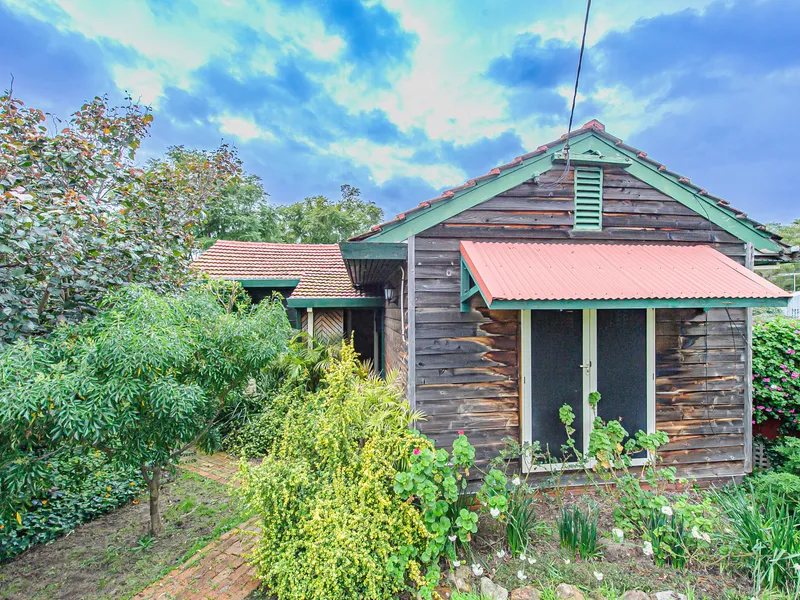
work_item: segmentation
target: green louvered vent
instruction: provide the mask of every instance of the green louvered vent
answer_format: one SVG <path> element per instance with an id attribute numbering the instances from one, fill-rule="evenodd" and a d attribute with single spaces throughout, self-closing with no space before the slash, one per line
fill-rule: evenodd
<path id="1" fill-rule="evenodd" d="M 602 168 L 596 167 L 575 167 L 574 172 L 575 214 L 574 230 L 602 230 L 602 197 L 603 177 Z"/>

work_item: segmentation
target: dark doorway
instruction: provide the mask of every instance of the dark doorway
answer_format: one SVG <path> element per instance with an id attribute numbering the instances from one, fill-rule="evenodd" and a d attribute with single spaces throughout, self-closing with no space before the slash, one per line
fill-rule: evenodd
<path id="1" fill-rule="evenodd" d="M 376 317 L 377 311 L 373 309 L 345 309 L 344 333 L 348 338 L 352 335 L 354 346 L 362 361 L 371 361 L 375 368 L 380 370 L 380 349 L 376 347 L 379 340 Z"/>

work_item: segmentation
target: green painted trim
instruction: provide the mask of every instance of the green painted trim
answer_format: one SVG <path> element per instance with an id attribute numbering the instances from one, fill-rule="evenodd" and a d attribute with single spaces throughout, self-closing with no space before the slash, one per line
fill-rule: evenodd
<path id="1" fill-rule="evenodd" d="M 371 245 L 364 244 L 363 242 L 341 242 L 339 246 L 343 259 L 348 260 L 366 259 L 373 260 L 407 260 L 408 248 L 406 243 L 386 243 Z"/>
<path id="2" fill-rule="evenodd" d="M 236 280 L 244 287 L 296 287 L 299 283 L 301 279 L 296 279 L 240 279 Z"/>
<path id="3" fill-rule="evenodd" d="M 570 152 L 569 160 L 570 164 L 594 166 L 620 166 L 625 168 L 633 164 L 633 160 L 625 157 L 581 154 Z M 564 152 L 556 152 L 553 157 L 553 162 L 562 164 L 566 163 L 567 158 Z"/>
<path id="4" fill-rule="evenodd" d="M 729 308 L 750 307 L 786 307 L 789 302 L 790 298 L 726 298 L 668 299 L 654 298 L 650 299 L 587 300 L 496 300 L 487 304 L 491 310 L 522 310 L 533 309 L 542 310 L 585 309 L 591 308 L 598 309 L 621 308 L 635 309 L 652 308 L 708 308 L 725 307 Z"/>
<path id="5" fill-rule="evenodd" d="M 315 308 L 359 308 L 380 307 L 384 307 L 384 299 L 379 297 L 339 298 L 335 298 L 327 297 L 323 298 L 307 297 L 290 297 L 286 300 L 288 306 L 296 308 L 310 307 Z"/>
<path id="6" fill-rule="evenodd" d="M 603 199 L 603 168 L 596 166 L 576 166 L 573 171 L 574 185 L 573 189 L 574 199 L 574 220 L 573 229 L 579 231 L 602 231 Z"/>
<path id="7" fill-rule="evenodd" d="M 658 167 L 642 161 L 631 151 L 614 145 L 599 136 L 590 136 L 572 144 L 572 152 L 578 153 L 590 150 L 602 153 L 615 152 L 635 159 L 627 169 L 630 174 L 681 203 L 744 242 L 752 242 L 756 250 L 768 252 L 782 252 L 783 247 L 770 239 L 769 235 L 756 229 L 753 225 L 742 221 L 707 198 L 698 194 L 693 188 L 681 183 L 671 176 L 658 171 Z"/>
<path id="8" fill-rule="evenodd" d="M 552 159 L 554 154 L 563 148 L 563 140 L 544 153 L 523 161 L 520 166 L 505 170 L 499 175 L 458 192 L 452 198 L 434 203 L 430 208 L 413 212 L 403 220 L 385 225 L 382 230 L 362 241 L 373 243 L 401 242 L 415 235 L 516 186 L 552 168 Z M 572 147 L 578 142 L 592 136 L 590 131 L 571 138 L 570 143 Z"/>

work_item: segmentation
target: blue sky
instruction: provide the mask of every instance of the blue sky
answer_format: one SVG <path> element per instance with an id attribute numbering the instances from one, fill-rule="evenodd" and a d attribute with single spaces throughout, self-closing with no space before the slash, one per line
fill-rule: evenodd
<path id="1" fill-rule="evenodd" d="M 156 120 L 142 157 L 159 154 L 170 144 L 211 149 L 224 140 L 237 146 L 247 171 L 260 175 L 274 203 L 288 203 L 319 193 L 338 198 L 339 184 L 351 183 L 393 215 L 562 134 L 566 127 L 585 4 L 581 1 L 446 0 L 197 0 L 0 0 L 0 81 L 15 76 L 15 94 L 29 104 L 65 117 L 91 96 L 104 93 L 120 99 L 125 90 L 153 107 Z M 685 1 L 596 0 L 593 5 L 575 123 L 579 125 L 595 117 L 611 132 L 763 222 L 800 219 L 800 207 L 792 176 L 797 169 L 791 135 L 800 103 L 800 53 L 795 33 L 800 29 L 800 3 L 795 0 Z"/>

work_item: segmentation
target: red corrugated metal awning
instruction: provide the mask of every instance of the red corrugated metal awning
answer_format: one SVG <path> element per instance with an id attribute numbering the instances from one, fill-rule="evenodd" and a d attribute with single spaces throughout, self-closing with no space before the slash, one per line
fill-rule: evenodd
<path id="1" fill-rule="evenodd" d="M 462 283 L 462 305 L 474 293 L 480 292 L 489 307 L 502 309 L 537 308 L 630 307 L 786 306 L 791 295 L 709 246 L 697 245 L 546 243 L 507 243 L 462 241 L 461 246 L 462 276 L 469 279 Z"/>

